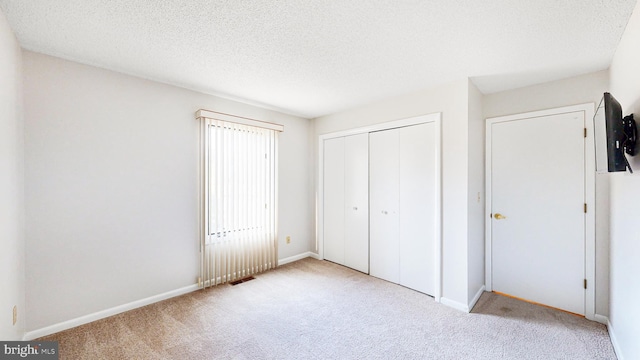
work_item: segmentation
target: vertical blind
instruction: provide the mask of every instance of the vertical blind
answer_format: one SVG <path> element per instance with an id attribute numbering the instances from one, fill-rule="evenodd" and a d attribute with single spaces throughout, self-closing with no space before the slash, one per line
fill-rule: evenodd
<path id="1" fill-rule="evenodd" d="M 237 118 L 223 114 L 199 111 L 197 115 L 201 123 L 201 271 L 202 287 L 212 286 L 245 277 L 277 267 L 277 150 L 278 130 L 273 130 L 274 124 L 266 123 L 270 128 L 256 126 L 264 123 L 249 119 Z"/>

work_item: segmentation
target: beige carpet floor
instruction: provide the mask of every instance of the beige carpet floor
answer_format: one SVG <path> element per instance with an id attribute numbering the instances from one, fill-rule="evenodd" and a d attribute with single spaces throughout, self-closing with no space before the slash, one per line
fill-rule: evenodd
<path id="1" fill-rule="evenodd" d="M 134 310 L 43 338 L 60 342 L 60 359 L 546 359 L 616 359 L 605 326 L 577 316 L 490 293 L 484 293 L 471 314 L 464 313 L 435 302 L 431 297 L 326 261 L 305 259 L 257 276 L 254 280 L 234 286 L 226 285 L 204 291 L 199 291 Z"/>

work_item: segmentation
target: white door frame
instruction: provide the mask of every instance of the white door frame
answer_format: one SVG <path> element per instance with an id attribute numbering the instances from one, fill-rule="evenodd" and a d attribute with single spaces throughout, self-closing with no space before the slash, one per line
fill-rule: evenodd
<path id="1" fill-rule="evenodd" d="M 593 129 L 594 103 L 578 105 L 544 110 L 486 119 L 486 147 L 485 170 L 486 178 L 485 237 L 486 241 L 485 258 L 486 291 L 492 291 L 492 222 L 489 217 L 492 211 L 491 176 L 492 163 L 491 134 L 492 124 L 496 123 L 575 112 L 584 112 L 584 122 L 587 132 L 584 144 L 585 174 L 585 199 L 588 210 L 585 217 L 585 276 L 588 285 L 585 291 L 585 318 L 595 321 L 595 210 L 595 151 L 593 137 Z"/>
<path id="2" fill-rule="evenodd" d="M 435 286 L 434 297 L 436 301 L 440 301 L 442 290 L 442 215 L 442 194 L 441 181 L 442 177 L 441 126 L 441 112 L 391 121 L 359 128 L 352 129 L 320 135 L 318 139 L 318 155 L 317 206 L 317 222 L 316 233 L 319 259 L 324 259 L 324 235 L 323 231 L 324 225 L 324 201 L 323 197 L 324 159 L 324 140 L 339 137 L 403 127 L 433 122 L 436 127 L 436 186 L 437 190 L 436 195 L 436 206 L 439 211 L 436 211 L 435 248 L 436 259 L 435 270 Z"/>

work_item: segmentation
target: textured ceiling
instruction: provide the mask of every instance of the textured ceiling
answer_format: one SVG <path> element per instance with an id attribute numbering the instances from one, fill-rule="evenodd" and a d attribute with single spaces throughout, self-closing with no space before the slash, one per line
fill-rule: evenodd
<path id="1" fill-rule="evenodd" d="M 146 78 L 262 105 L 310 118 L 332 113 L 384 98 L 434 87 L 442 83 L 470 77 L 484 94 L 545 82 L 608 68 L 616 47 L 637 0 L 278 0 L 191 0 L 0 0 L 0 6 L 24 48 Z"/>

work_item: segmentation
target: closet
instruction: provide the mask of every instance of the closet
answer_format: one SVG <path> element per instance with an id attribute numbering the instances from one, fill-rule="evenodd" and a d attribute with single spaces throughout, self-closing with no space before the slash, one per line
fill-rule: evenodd
<path id="1" fill-rule="evenodd" d="M 436 295 L 439 260 L 436 254 L 436 243 L 439 238 L 439 214 L 440 210 L 439 193 L 439 129 L 436 120 L 373 130 L 355 135 L 324 138 L 323 143 L 323 216 L 322 223 L 324 248 L 323 255 L 326 259 L 430 295 Z"/>
<path id="2" fill-rule="evenodd" d="M 328 139 L 324 140 L 324 258 L 335 263 L 341 264 L 365 273 L 369 273 L 369 194 L 368 183 L 369 179 L 368 156 L 368 133 Z"/>
<path id="3" fill-rule="evenodd" d="M 377 277 L 432 295 L 435 289 L 435 259 L 437 179 L 435 139 L 436 134 L 434 122 L 370 133 L 370 275 Z"/>

